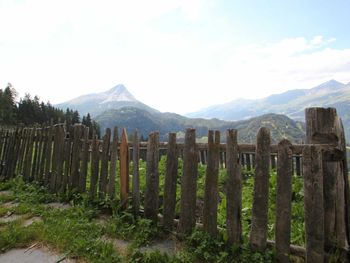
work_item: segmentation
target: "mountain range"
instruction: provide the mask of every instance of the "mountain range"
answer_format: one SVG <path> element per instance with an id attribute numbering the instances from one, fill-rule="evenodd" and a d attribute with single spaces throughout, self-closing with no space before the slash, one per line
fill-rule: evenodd
<path id="1" fill-rule="evenodd" d="M 89 112 L 100 125 L 102 129 L 115 126 L 124 127 L 130 132 L 136 129 L 146 138 L 151 131 L 159 131 L 162 139 L 169 131 L 182 133 L 187 127 L 193 127 L 197 129 L 197 137 L 206 136 L 208 129 L 217 129 L 223 131 L 229 128 L 237 128 L 239 132 L 239 138 L 241 142 L 253 142 L 258 128 L 265 125 L 270 128 L 273 136 L 273 140 L 277 141 L 285 137 L 295 142 L 300 142 L 304 135 L 303 123 L 304 119 L 304 109 L 311 106 L 334 107 L 338 109 L 338 114 L 342 117 L 348 139 L 350 120 L 350 84 L 343 84 L 333 79 L 314 88 L 290 90 L 286 92 L 269 96 L 258 100 L 251 100 L 239 99 L 228 103 L 212 106 L 193 113 L 189 113 L 186 117 L 173 113 L 162 113 L 137 100 L 127 89 L 124 85 L 120 84 L 105 92 L 85 95 L 57 105 L 58 107 L 76 109 L 82 114 Z"/>
<path id="2" fill-rule="evenodd" d="M 137 108 L 151 112 L 159 112 L 136 99 L 126 88 L 123 84 L 118 84 L 118 85 L 104 92 L 98 93 L 94 93 L 80 96 L 71 100 L 55 105 L 62 109 L 70 108 L 78 111 L 81 115 L 85 115 L 89 113 L 94 117 L 102 113 L 107 110 L 114 109 L 119 109 L 125 107 L 133 107 Z"/>
<path id="3" fill-rule="evenodd" d="M 336 108 L 339 115 L 342 119 L 344 126 L 347 140 L 349 141 L 350 137 L 350 83 L 346 84 L 334 80 L 330 80 L 318 86 L 308 89 L 300 89 L 290 90 L 280 94 L 271 95 L 262 99 L 254 100 L 237 99 L 228 103 L 211 106 L 193 113 L 185 114 L 189 117 L 218 118 L 225 120 L 239 120 L 246 119 L 268 113 L 276 113 L 283 114 L 297 121 L 304 121 L 304 110 L 308 107 L 332 107 Z"/>

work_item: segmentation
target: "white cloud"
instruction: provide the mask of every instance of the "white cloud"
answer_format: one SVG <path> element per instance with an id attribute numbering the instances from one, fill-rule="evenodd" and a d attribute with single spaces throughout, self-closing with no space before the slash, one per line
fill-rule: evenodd
<path id="1" fill-rule="evenodd" d="M 79 0 L 73 1 L 64 0 L 60 1 L 29 0 L 18 4 L 0 0 L 0 85 L 4 86 L 10 81 L 22 96 L 26 92 L 39 95 L 44 99 L 56 103 L 64 101 L 81 94 L 104 91 L 119 83 L 124 83 L 138 99 L 163 111 L 172 111 L 182 113 L 198 109 L 208 105 L 225 102 L 239 97 L 256 98 L 293 88 L 309 88 L 332 78 L 346 82 L 350 81 L 350 49 L 336 49 L 332 47 L 336 40 L 319 35 L 309 39 L 302 37 L 283 39 L 277 42 L 255 43 L 251 45 L 235 46 L 231 40 L 237 36 L 223 35 L 219 39 L 200 33 L 189 28 L 165 32 L 154 26 L 153 23 L 162 23 L 162 17 L 181 11 L 184 21 L 189 25 L 208 19 L 208 11 L 215 3 L 211 0 L 174 0 L 86 1 Z"/>

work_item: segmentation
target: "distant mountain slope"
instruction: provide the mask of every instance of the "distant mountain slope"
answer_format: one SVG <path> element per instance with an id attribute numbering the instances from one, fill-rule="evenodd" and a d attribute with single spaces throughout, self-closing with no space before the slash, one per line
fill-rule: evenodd
<path id="1" fill-rule="evenodd" d="M 346 84 L 341 83 L 334 80 L 329 81 L 311 89 L 302 89 L 292 90 L 279 94 L 272 95 L 262 99 L 256 100 L 244 100 L 240 99 L 224 104 L 211 106 L 194 113 L 187 114 L 188 117 L 217 118 L 225 120 L 236 120 L 254 117 L 262 114 L 275 113 L 283 114 L 295 120 L 304 121 L 304 109 L 308 107 L 335 107 L 342 118 L 348 142 L 350 138 L 350 83 Z"/>
<path id="2" fill-rule="evenodd" d="M 137 100 L 126 88 L 122 83 L 105 92 L 83 95 L 66 102 L 59 104 L 55 105 L 55 106 L 65 110 L 67 108 L 73 109 L 78 111 L 81 115 L 85 115 L 89 112 L 93 117 L 109 109 L 118 109 L 123 107 L 130 106 L 146 110 L 152 112 L 156 112 L 158 111 Z"/>
<path id="3" fill-rule="evenodd" d="M 247 120 L 232 122 L 215 119 L 208 120 L 199 118 L 192 119 L 177 114 L 171 113 L 150 112 L 134 107 L 124 107 L 124 108 L 106 111 L 94 118 L 100 125 L 103 130 L 108 127 L 112 128 L 114 126 L 127 128 L 128 133 L 132 133 L 136 129 L 146 138 L 151 131 L 159 131 L 161 139 L 165 140 L 168 132 L 180 132 L 182 135 L 186 128 L 190 127 L 195 128 L 197 137 L 202 137 L 207 136 L 208 129 L 220 130 L 222 132 L 221 136 L 223 141 L 225 138 L 225 131 L 229 128 L 233 128 L 238 129 L 238 133 L 240 142 L 255 142 L 257 132 L 260 126 L 264 126 L 270 128 L 274 143 L 284 138 L 288 138 L 293 142 L 299 142 L 303 139 L 304 135 L 302 124 L 292 120 L 284 115 L 274 114 L 268 114 Z"/>

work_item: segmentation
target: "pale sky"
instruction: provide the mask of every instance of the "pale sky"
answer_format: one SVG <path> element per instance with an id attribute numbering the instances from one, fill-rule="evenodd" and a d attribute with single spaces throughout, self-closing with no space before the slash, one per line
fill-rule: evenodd
<path id="1" fill-rule="evenodd" d="M 239 98 L 259 98 L 297 88 L 310 88 L 328 80 L 333 79 L 346 83 L 350 82 L 350 20 L 348 16 L 350 1 L 326 0 L 253 0 L 249 1 L 233 0 L 119 0 L 102 1 L 75 0 L 0 0 L 0 88 L 5 88 L 10 81 L 21 97 L 28 92 L 54 104 L 68 100 L 83 94 L 105 91 L 122 82 L 137 99 L 159 110 L 180 113 L 191 112 L 210 105 L 227 102 Z"/>

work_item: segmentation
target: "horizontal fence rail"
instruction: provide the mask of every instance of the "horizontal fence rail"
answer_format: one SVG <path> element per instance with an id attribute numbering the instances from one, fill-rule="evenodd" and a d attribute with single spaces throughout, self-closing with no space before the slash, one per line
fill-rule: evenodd
<path id="1" fill-rule="evenodd" d="M 90 129 L 82 125 L 66 126 L 61 124 L 40 128 L 19 128 L 11 130 L 0 130 L 0 178 L 5 180 L 20 176 L 27 182 L 35 181 L 44 185 L 53 193 L 87 193 L 91 200 L 98 198 L 109 198 L 120 202 L 120 208 L 127 209 L 130 205 L 135 216 L 142 215 L 154 221 L 158 221 L 160 216 L 163 226 L 170 230 L 176 227 L 177 233 L 185 235 L 191 233 L 198 223 L 209 234 L 215 237 L 219 231 L 226 231 L 229 243 L 238 246 L 242 244 L 242 189 L 243 179 L 240 169 L 244 168 L 254 174 L 254 189 L 252 199 L 251 229 L 248 240 L 253 250 L 262 250 L 271 245 L 275 247 L 278 261 L 287 262 L 291 253 L 305 258 L 307 262 L 322 262 L 335 247 L 346 254 L 349 242 L 350 210 L 344 130 L 341 122 L 334 109 L 311 108 L 306 110 L 307 122 L 307 144 L 292 144 L 287 140 L 283 140 L 277 144 L 271 144 L 270 130 L 262 127 L 258 132 L 256 144 L 241 144 L 237 142 L 237 130 L 227 130 L 226 135 L 216 131 L 208 131 L 208 143 L 196 143 L 196 130 L 187 128 L 185 135 L 185 141 L 181 143 L 176 142 L 176 133 L 169 133 L 168 142 L 159 142 L 159 133 L 154 132 L 149 135 L 148 142 L 140 142 L 138 133 L 134 132 L 130 143 L 125 128 L 119 136 L 117 127 L 112 132 L 108 128 L 101 141 L 94 134 L 92 139 L 88 138 Z M 291 180 L 293 175 L 302 176 L 304 183 L 305 231 L 305 248 L 291 245 L 291 215 L 292 187 Z M 277 190 L 275 228 L 275 241 L 267 240 L 267 221 L 269 190 L 269 177 L 270 169 L 276 169 L 277 177 Z M 220 167 L 226 171 L 226 224 L 224 229 L 219 229 L 217 221 L 219 200 L 218 185 L 218 176 Z M 205 165 L 205 178 L 203 204 L 198 212 L 197 180 L 199 164 Z M 140 159 L 146 160 L 145 187 L 144 197 L 140 195 L 140 174 L 139 165 Z M 166 156 L 164 188 L 160 189 L 160 176 L 158 164 L 162 154 Z M 183 165 L 181 179 L 178 173 L 179 159 Z M 180 200 L 176 200 L 177 187 L 180 187 Z M 180 206 L 178 214 L 175 213 L 177 201 Z M 225 139 L 225 143 L 220 143 L 220 137 Z M 160 198 L 160 192 L 164 193 Z"/>

